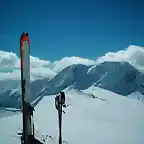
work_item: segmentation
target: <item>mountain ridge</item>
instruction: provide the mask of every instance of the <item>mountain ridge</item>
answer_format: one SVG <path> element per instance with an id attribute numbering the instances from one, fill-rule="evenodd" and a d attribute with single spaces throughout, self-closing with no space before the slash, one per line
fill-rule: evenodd
<path id="1" fill-rule="evenodd" d="M 74 89 L 83 90 L 87 89 L 92 86 L 94 86 L 102 88 L 113 92 L 124 96 L 127 96 L 137 91 L 141 93 L 143 96 L 144 92 L 143 82 L 144 80 L 144 74 L 140 71 L 134 66 L 127 62 L 105 62 L 96 65 L 92 65 L 88 66 L 83 64 L 77 64 L 71 65 L 67 67 L 60 72 L 54 77 L 50 79 L 49 78 L 41 79 L 36 80 L 31 82 L 30 87 L 31 92 L 30 97 L 30 102 L 36 101 L 35 100 L 39 97 L 42 97 L 38 99 L 40 101 L 43 96 L 48 95 L 56 94 L 68 87 L 72 85 Z M 17 89 L 14 93 L 13 90 L 6 90 L 4 91 L 0 91 L 0 105 L 6 107 L 19 108 L 20 106 L 20 91 L 18 90 Z"/>

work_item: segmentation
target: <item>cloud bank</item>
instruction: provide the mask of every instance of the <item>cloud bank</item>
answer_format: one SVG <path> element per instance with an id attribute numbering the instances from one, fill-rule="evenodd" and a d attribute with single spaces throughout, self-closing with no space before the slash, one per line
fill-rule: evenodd
<path id="1" fill-rule="evenodd" d="M 52 77 L 54 76 L 63 69 L 70 65 L 75 64 L 81 64 L 90 65 L 95 64 L 95 61 L 93 60 L 86 59 L 78 57 L 72 56 L 74 57 L 66 57 L 58 61 L 51 62 L 47 60 L 42 60 L 37 57 L 30 56 L 31 75 L 31 80 L 34 80 L 39 78 Z M 3 51 L 0 51 L 0 80 L 19 80 L 20 78 L 20 59 L 15 53 Z"/>
<path id="2" fill-rule="evenodd" d="M 132 63 L 134 63 L 138 65 L 144 66 L 144 48 L 138 46 L 130 45 L 129 47 L 123 50 L 118 51 L 114 53 L 115 52 L 109 52 L 107 53 L 103 56 L 98 58 L 97 61 L 99 63 L 106 61 L 117 61 L 121 62 L 122 61 L 126 61 Z"/>
<path id="3" fill-rule="evenodd" d="M 34 80 L 39 78 L 52 77 L 54 76 L 63 69 L 70 65 L 74 64 L 78 64 L 93 65 L 101 63 L 107 61 L 126 61 L 134 64 L 138 66 L 144 67 L 144 49 L 138 46 L 137 46 L 132 45 L 127 48 L 126 49 L 115 52 L 109 52 L 105 54 L 106 55 L 100 57 L 95 60 L 93 60 L 77 57 L 76 56 L 70 57 L 65 57 L 62 59 L 61 60 L 52 62 L 48 60 L 42 60 L 37 57 L 30 56 L 31 70 L 31 80 Z M 20 60 L 18 56 L 15 53 L 3 51 L 0 51 L 0 80 L 19 80 L 20 78 Z"/>

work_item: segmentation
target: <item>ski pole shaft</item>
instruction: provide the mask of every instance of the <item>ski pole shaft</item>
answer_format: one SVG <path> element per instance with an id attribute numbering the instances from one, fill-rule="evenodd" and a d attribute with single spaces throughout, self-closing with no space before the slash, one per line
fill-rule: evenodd
<path id="1" fill-rule="evenodd" d="M 59 120 L 59 144 L 62 144 L 62 129 L 61 131 L 62 127 L 62 110 L 60 109 L 58 110 Z"/>

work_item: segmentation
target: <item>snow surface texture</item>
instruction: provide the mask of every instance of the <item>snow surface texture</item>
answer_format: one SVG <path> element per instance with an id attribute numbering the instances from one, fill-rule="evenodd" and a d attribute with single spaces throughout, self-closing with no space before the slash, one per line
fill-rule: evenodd
<path id="1" fill-rule="evenodd" d="M 79 90 L 83 90 L 87 89 L 93 85 L 113 92 L 124 96 L 127 96 L 135 92 L 139 92 L 141 94 L 141 98 L 140 100 L 144 100 L 144 95 L 143 97 L 144 91 L 144 74 L 134 66 L 133 66 L 127 62 L 103 62 L 103 63 L 95 65 L 87 66 L 88 65 L 78 64 L 69 66 L 60 72 L 54 77 L 50 79 L 49 78 L 39 79 L 31 82 L 30 88 L 31 92 L 30 102 L 32 102 L 38 99 L 37 103 L 39 102 L 38 101 L 42 99 L 44 95 L 49 95 L 56 94 L 63 90 L 67 87 L 73 85 L 74 88 Z M 16 90 L 1 90 L 0 93 L 0 106 L 14 108 L 19 108 L 20 106 L 19 98 L 20 94 L 19 90 L 15 91 Z M 139 95 L 134 95 L 139 99 Z"/>
<path id="2" fill-rule="evenodd" d="M 144 105 L 139 101 L 134 99 L 130 99 L 106 90 L 96 87 L 92 86 L 87 89 L 83 91 L 80 91 L 72 89 L 69 92 L 66 88 L 66 103 L 70 105 L 66 108 L 64 108 L 65 114 L 63 114 L 63 122 L 62 126 L 63 140 L 67 141 L 70 144 L 131 144 L 144 144 L 144 123 L 143 125 L 144 117 L 144 112 L 143 114 Z M 46 144 L 58 144 L 58 121 L 57 112 L 55 108 L 54 99 L 54 95 L 50 96 L 44 97 L 42 101 L 36 106 L 36 110 L 34 116 L 35 125 L 39 131 L 36 132 L 36 136 L 38 139 L 42 139 L 42 131 L 45 135 L 47 134 L 53 137 L 54 139 L 48 138 Z M 17 114 L 12 116 L 6 117 L 0 119 L 0 144 L 19 144 L 20 140 L 15 136 L 20 127 L 22 122 L 21 118 L 21 114 Z"/>

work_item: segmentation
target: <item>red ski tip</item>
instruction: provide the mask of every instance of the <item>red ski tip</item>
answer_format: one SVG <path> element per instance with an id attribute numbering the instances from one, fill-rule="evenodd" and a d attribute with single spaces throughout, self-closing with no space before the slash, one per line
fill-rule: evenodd
<path id="1" fill-rule="evenodd" d="M 29 37 L 28 38 L 28 33 L 25 33 L 23 32 L 20 37 L 20 50 L 21 64 L 22 69 L 23 67 L 23 51 L 24 45 L 27 44 L 25 43 L 30 44 Z"/>
<path id="2" fill-rule="evenodd" d="M 29 33 L 22 33 L 22 36 L 21 34 L 20 40 L 25 41 L 29 41 L 28 34 Z"/>
<path id="3" fill-rule="evenodd" d="M 25 33 L 23 32 L 20 38 L 20 48 L 22 48 L 25 41 L 26 42 L 27 40 L 28 44 L 30 43 L 28 35 L 28 33 Z"/>

